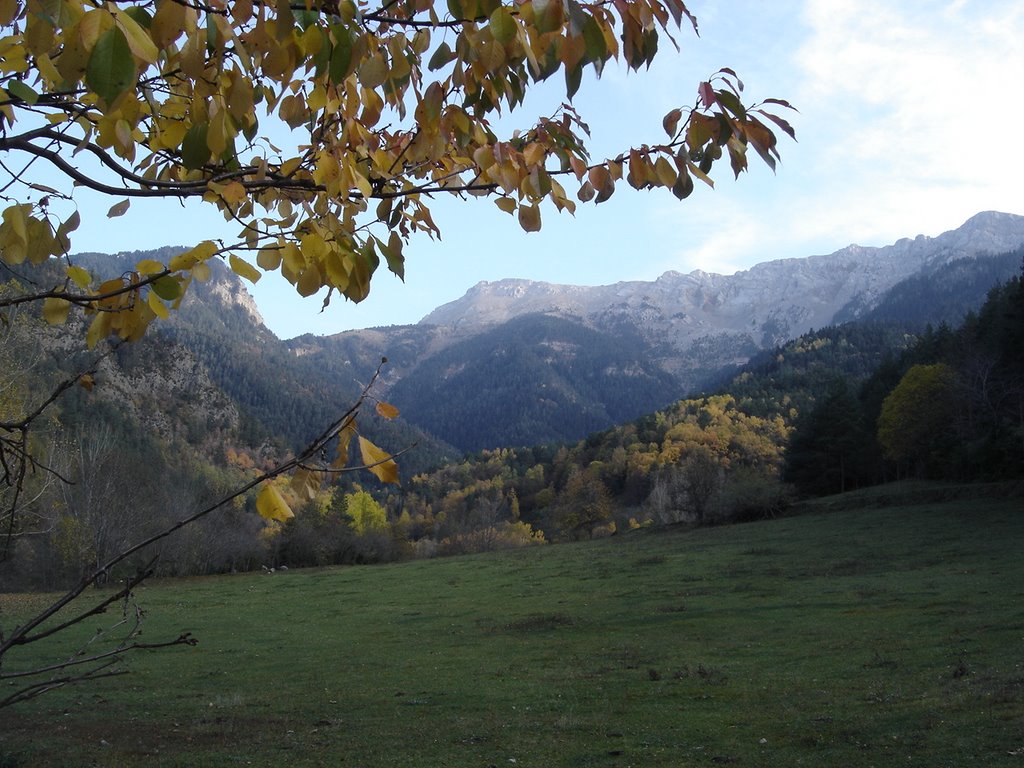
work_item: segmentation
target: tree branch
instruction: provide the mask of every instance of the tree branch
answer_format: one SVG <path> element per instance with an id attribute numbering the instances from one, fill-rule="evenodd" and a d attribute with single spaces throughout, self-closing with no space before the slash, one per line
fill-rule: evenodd
<path id="1" fill-rule="evenodd" d="M 370 395 L 370 391 L 380 376 L 382 368 L 386 361 L 382 360 L 370 381 L 364 388 L 356 402 L 298 455 L 261 474 L 212 504 L 123 550 L 80 580 L 78 584 L 49 606 L 23 625 L 16 627 L 0 645 L 0 658 L 13 647 L 30 643 L 52 634 L 54 630 L 30 634 L 37 628 L 75 600 L 90 586 L 120 563 L 140 550 L 166 538 L 186 526 L 225 506 L 235 499 L 242 496 L 257 486 L 296 468 L 309 458 L 320 453 L 352 420 Z M 108 599 L 62 624 L 58 629 L 63 630 L 102 610 L 113 601 Z M 120 594 L 131 590 L 126 587 Z M 140 579 L 131 585 L 137 586 Z"/>

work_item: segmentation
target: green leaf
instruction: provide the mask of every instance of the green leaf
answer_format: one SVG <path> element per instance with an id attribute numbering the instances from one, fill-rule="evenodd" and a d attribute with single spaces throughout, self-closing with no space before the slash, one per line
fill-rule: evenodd
<path id="1" fill-rule="evenodd" d="M 115 26 L 100 35 L 90 55 L 86 70 L 85 81 L 88 87 L 109 104 L 133 85 L 137 75 L 134 60 L 128 42 L 120 28 Z"/>
<path id="2" fill-rule="evenodd" d="M 565 70 L 565 75 L 567 98 L 571 101 L 573 97 L 579 89 L 582 81 L 583 68 L 582 63 L 572 68 Z"/>
<path id="3" fill-rule="evenodd" d="M 587 13 L 583 27 L 583 33 L 586 49 L 587 60 L 591 62 L 603 62 L 608 56 L 607 43 L 599 25 L 593 17 Z"/>
<path id="4" fill-rule="evenodd" d="M 381 250 L 383 251 L 389 270 L 404 282 L 404 256 L 402 252 L 403 248 L 402 240 L 397 232 L 392 231 L 386 248 L 381 241 Z"/>
<path id="5" fill-rule="evenodd" d="M 180 284 L 173 277 L 166 275 L 154 281 L 151 285 L 153 292 L 162 299 L 169 301 L 174 301 L 180 296 L 181 292 Z"/>
<path id="6" fill-rule="evenodd" d="M 671 190 L 674 196 L 681 200 L 685 199 L 693 192 L 694 184 L 692 177 L 684 170 L 679 175 Z"/>
<path id="7" fill-rule="evenodd" d="M 571 30 L 574 35 L 582 35 L 585 43 L 585 57 L 587 62 L 595 62 L 604 61 L 608 54 L 606 41 L 599 25 L 593 16 L 584 11 L 581 5 L 574 0 L 570 0 L 569 7 Z"/>
<path id="8" fill-rule="evenodd" d="M 733 92 L 722 89 L 716 92 L 717 102 L 723 107 L 737 117 L 741 119 L 746 118 L 746 111 L 741 101 Z"/>
<path id="9" fill-rule="evenodd" d="M 129 6 L 124 12 L 141 27 L 148 30 L 152 27 L 152 18 L 146 9 L 140 6 Z"/>
<path id="10" fill-rule="evenodd" d="M 435 71 L 441 68 L 456 58 L 456 54 L 451 49 L 446 42 L 442 42 L 431 57 L 428 63 L 428 70 Z"/>
<path id="11" fill-rule="evenodd" d="M 207 143 L 208 123 L 203 122 L 192 125 L 187 131 L 182 143 L 181 155 L 182 161 L 186 168 L 190 170 L 196 170 L 208 162 L 210 158 L 210 150 Z"/>
<path id="12" fill-rule="evenodd" d="M 504 45 L 507 44 L 517 37 L 518 28 L 514 18 L 507 8 L 501 6 L 490 15 L 490 29 L 493 36 L 496 41 Z"/>
<path id="13" fill-rule="evenodd" d="M 474 18 L 489 17 L 501 6 L 501 0 L 476 0 L 476 12 Z"/>
<path id="14" fill-rule="evenodd" d="M 331 35 L 335 40 L 328 67 L 328 74 L 331 82 L 337 84 L 342 82 L 351 72 L 353 43 L 351 35 L 347 28 L 339 24 L 331 27 Z"/>
<path id="15" fill-rule="evenodd" d="M 34 105 L 38 101 L 39 95 L 30 87 L 20 80 L 12 80 L 5 84 L 7 92 L 29 105 Z"/>

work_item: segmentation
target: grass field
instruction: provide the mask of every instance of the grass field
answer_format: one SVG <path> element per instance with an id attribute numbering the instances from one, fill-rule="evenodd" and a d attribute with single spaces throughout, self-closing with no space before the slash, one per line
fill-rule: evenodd
<path id="1" fill-rule="evenodd" d="M 189 629 L 200 638 L 199 646 L 133 657 L 131 676 L 58 692 L 0 714 L 0 766 L 442 766 L 476 768 L 609 766 L 1024 766 L 1024 507 L 1021 500 L 967 499 L 885 507 L 878 495 L 821 505 L 800 516 L 732 527 L 635 533 L 603 541 L 388 566 L 284 572 L 156 583 L 140 591 L 149 615 L 145 636 L 152 641 Z M 0 596 L 5 613 L 17 609 L 14 597 Z"/>

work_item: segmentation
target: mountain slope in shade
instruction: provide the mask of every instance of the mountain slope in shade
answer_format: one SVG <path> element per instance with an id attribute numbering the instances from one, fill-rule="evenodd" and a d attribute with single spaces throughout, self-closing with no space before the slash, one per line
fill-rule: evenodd
<path id="1" fill-rule="evenodd" d="M 527 445 L 568 440 L 628 420 L 679 398 L 678 382 L 672 376 L 647 360 L 643 343 L 625 344 L 622 337 L 588 327 L 569 319 L 537 314 L 519 317 L 434 354 L 394 385 L 390 397 L 407 418 L 463 449 L 475 450 L 502 445 Z"/>

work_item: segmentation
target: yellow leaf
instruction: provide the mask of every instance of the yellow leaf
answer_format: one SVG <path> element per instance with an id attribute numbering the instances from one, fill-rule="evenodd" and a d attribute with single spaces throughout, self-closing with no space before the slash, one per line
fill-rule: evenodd
<path id="1" fill-rule="evenodd" d="M 229 257 L 230 268 L 238 275 L 246 279 L 255 284 L 262 276 L 258 270 L 246 261 L 232 254 Z"/>
<path id="2" fill-rule="evenodd" d="M 51 325 L 59 325 L 65 323 L 68 317 L 71 305 L 70 302 L 60 298 L 48 298 L 43 302 L 42 311 L 44 319 Z"/>
<path id="3" fill-rule="evenodd" d="M 37 67 L 45 82 L 49 84 L 57 84 L 62 81 L 62 77 L 51 59 L 46 53 L 37 55 L 36 59 Z M 57 115 L 57 117 L 62 117 L 62 115 Z"/>
<path id="4" fill-rule="evenodd" d="M 301 467 L 293 474 L 290 486 L 293 491 L 302 498 L 309 500 L 313 500 L 321 488 L 322 484 L 322 473 Z"/>
<path id="5" fill-rule="evenodd" d="M 120 12 L 115 16 L 115 21 L 124 34 L 132 54 L 148 64 L 152 64 L 157 61 L 159 54 L 157 47 L 144 29 L 126 13 Z"/>
<path id="6" fill-rule="evenodd" d="M 171 149 L 180 147 L 189 129 L 189 124 L 182 120 L 169 120 L 158 120 L 157 124 L 159 128 L 158 138 L 153 141 L 154 148 L 162 147 Z"/>
<path id="7" fill-rule="evenodd" d="M 317 265 L 311 264 L 299 275 L 296 284 L 297 291 L 301 296 L 306 297 L 313 295 L 319 291 L 324 285 Z"/>
<path id="8" fill-rule="evenodd" d="M 94 9 L 85 13 L 78 23 L 78 38 L 86 51 L 91 53 L 102 33 L 110 29 L 114 21 L 113 16 L 105 9 Z"/>
<path id="9" fill-rule="evenodd" d="M 161 262 L 150 259 L 142 259 L 136 265 L 136 271 L 143 275 L 147 275 L 156 274 L 164 271 L 165 267 Z"/>
<path id="10" fill-rule="evenodd" d="M 89 349 L 94 349 L 99 342 L 110 333 L 110 320 L 113 315 L 108 312 L 99 312 L 91 323 L 86 335 L 86 341 Z"/>
<path id="11" fill-rule="evenodd" d="M 186 9 L 184 5 L 176 2 L 170 2 L 166 1 L 158 3 L 151 24 L 150 33 L 155 44 L 160 48 L 167 48 L 171 43 L 175 42 L 184 30 L 186 21 Z"/>
<path id="12" fill-rule="evenodd" d="M 508 197 L 500 197 L 493 200 L 499 209 L 507 213 L 512 214 L 516 209 L 517 205 L 515 199 Z"/>
<path id="13" fill-rule="evenodd" d="M 81 267 L 75 266 L 69 266 L 67 269 L 67 274 L 74 284 L 83 289 L 88 288 L 91 282 L 91 277 L 88 271 Z"/>
<path id="14" fill-rule="evenodd" d="M 339 433 L 335 459 L 331 464 L 331 469 L 336 470 L 344 469 L 348 462 L 349 446 L 352 438 L 355 434 L 356 426 L 354 421 L 349 421 Z"/>
<path id="15" fill-rule="evenodd" d="M 376 403 L 376 412 L 383 418 L 389 420 L 396 419 L 399 415 L 399 410 L 394 406 L 388 403 L 380 401 Z"/>
<path id="16" fill-rule="evenodd" d="M 301 156 L 282 162 L 279 168 L 280 175 L 284 177 L 290 177 L 300 167 L 302 160 Z"/>
<path id="17" fill-rule="evenodd" d="M 258 252 L 257 259 L 257 264 L 263 269 L 269 271 L 273 271 L 278 269 L 282 260 L 281 251 L 277 248 L 263 248 Z"/>
<path id="18" fill-rule="evenodd" d="M 353 180 L 356 186 L 359 190 L 364 199 L 369 199 L 372 195 L 372 188 L 368 179 L 364 176 L 354 167 L 352 169 Z"/>
<path id="19" fill-rule="evenodd" d="M 672 187 L 676 182 L 678 175 L 675 168 L 673 168 L 671 163 L 663 156 L 658 158 L 655 164 L 655 172 L 662 185 L 666 187 Z"/>
<path id="20" fill-rule="evenodd" d="M 116 294 L 118 295 L 108 297 L 103 301 L 117 301 L 119 296 L 123 291 L 127 282 L 121 278 L 114 278 L 107 280 L 100 284 L 97 291 L 97 295 L 104 296 L 108 294 Z"/>
<path id="21" fill-rule="evenodd" d="M 18 11 L 19 11 L 18 4 L 15 0 L 3 0 L 0 3 L 0 24 L 6 25 L 11 23 L 17 15 Z"/>
<path id="22" fill-rule="evenodd" d="M 27 242 L 27 222 L 29 205 L 20 204 L 22 205 L 12 205 L 3 211 L 3 216 L 4 224 L 8 227 L 13 235 L 15 240 L 21 243 Z M 7 258 L 8 263 L 20 263 Z M 6 244 L 10 244 L 10 238 Z"/>
<path id="23" fill-rule="evenodd" d="M 277 488 L 273 485 L 268 483 L 261 490 L 257 497 L 256 508 L 259 515 L 265 519 L 285 522 L 295 516 Z"/>
<path id="24" fill-rule="evenodd" d="M 541 144 L 537 142 L 533 142 L 528 145 L 524 151 L 524 158 L 528 165 L 539 165 L 543 163 L 546 153 L 545 147 Z"/>
<path id="25" fill-rule="evenodd" d="M 157 317 L 164 319 L 169 319 L 169 310 L 156 293 L 152 291 L 150 291 L 147 296 L 147 303 Z"/>
<path id="26" fill-rule="evenodd" d="M 386 81 L 388 76 L 388 67 L 382 55 L 378 53 L 365 60 L 359 69 L 358 76 L 360 82 L 366 89 L 373 89 L 378 87 Z"/>
<path id="27" fill-rule="evenodd" d="M 231 181 L 220 190 L 221 197 L 230 205 L 236 206 L 248 198 L 248 194 L 244 186 L 239 181 Z"/>
<path id="28" fill-rule="evenodd" d="M 211 116 L 207 132 L 207 146 L 213 155 L 219 157 L 225 152 L 231 137 L 231 130 L 226 120 L 226 111 L 220 110 L 216 114 Z"/>
<path id="29" fill-rule="evenodd" d="M 92 391 L 95 383 L 94 377 L 89 373 L 85 373 L 80 376 L 78 380 L 78 384 L 82 387 L 88 391 Z"/>
<path id="30" fill-rule="evenodd" d="M 187 270 L 192 268 L 199 263 L 205 261 L 214 255 L 217 251 L 217 246 L 211 241 L 207 240 L 200 243 L 190 250 L 172 258 L 167 265 L 171 271 Z"/>
<path id="31" fill-rule="evenodd" d="M 398 469 L 397 465 L 390 455 L 365 438 L 360 435 L 358 441 L 363 462 L 368 470 L 384 483 L 398 483 Z"/>
<path id="32" fill-rule="evenodd" d="M 198 263 L 192 267 L 192 273 L 196 280 L 200 282 L 205 282 L 209 280 L 211 275 L 211 270 L 208 264 L 204 262 Z"/>

